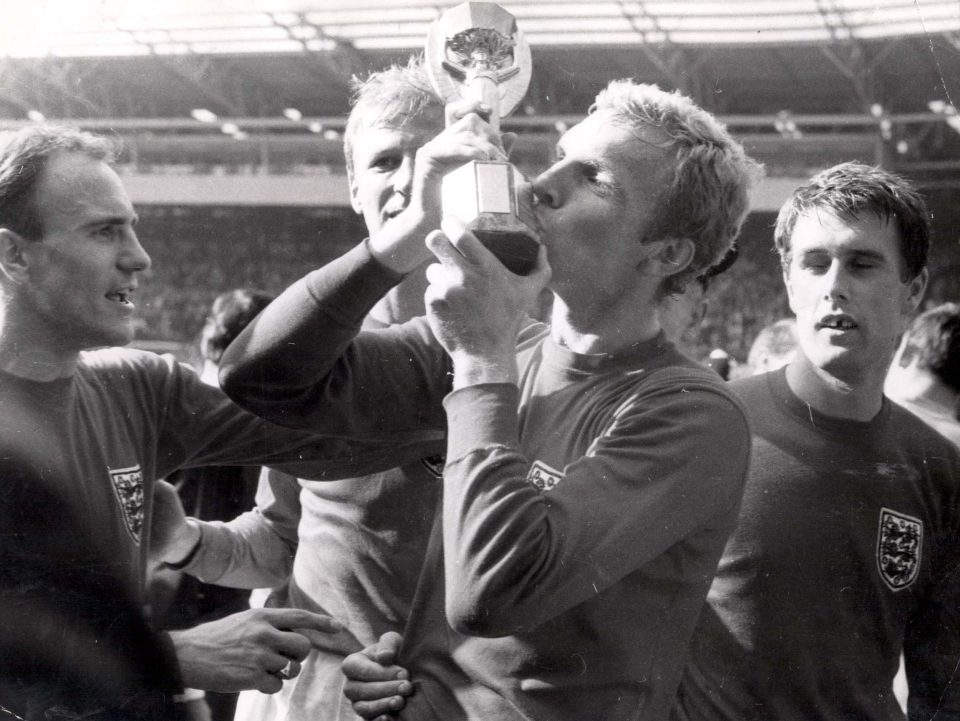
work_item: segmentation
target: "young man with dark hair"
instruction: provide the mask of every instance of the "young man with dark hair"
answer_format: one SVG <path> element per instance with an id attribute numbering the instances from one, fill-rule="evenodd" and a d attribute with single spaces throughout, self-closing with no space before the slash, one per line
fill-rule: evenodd
<path id="1" fill-rule="evenodd" d="M 960 454 L 948 441 L 883 395 L 884 379 L 898 338 L 926 288 L 929 216 L 921 196 L 900 176 L 866 165 L 847 163 L 823 171 L 795 191 L 780 211 L 775 236 L 791 308 L 796 315 L 799 345 L 795 359 L 781 369 L 730 384 L 747 409 L 754 435 L 750 471 L 738 523 L 725 551 L 695 634 L 674 717 L 694 721 L 735 720 L 903 719 L 892 685 L 903 652 L 909 687 L 909 719 L 957 718 L 960 711 L 954 678 L 960 658 L 957 573 L 960 563 Z"/>
<path id="2" fill-rule="evenodd" d="M 662 295 L 681 288 L 726 254 L 743 221 L 755 166 L 713 118 L 682 96 L 621 80 L 602 92 L 591 115 L 560 138 L 557 161 L 531 184 L 543 240 L 537 266 L 526 278 L 512 274 L 471 234 L 449 218 L 439 233 L 423 209 L 435 206 L 442 174 L 463 162 L 503 157 L 500 141 L 481 117 L 485 109 L 467 102 L 448 108 L 449 127 L 417 152 L 410 205 L 363 245 L 287 289 L 224 354 L 223 386 L 255 412 L 307 428 L 335 426 L 349 436 L 401 439 L 431 428 L 447 434 L 441 514 L 436 516 L 400 659 L 416 688 L 402 714 L 409 719 L 664 719 L 673 699 L 693 625 L 737 507 L 747 460 L 748 432 L 743 416 L 719 379 L 676 351 L 660 330 L 656 308 Z M 428 268 L 427 317 L 378 331 L 361 331 L 360 322 L 380 297 L 428 257 L 423 236 L 438 262 Z M 554 296 L 551 326 L 528 322 L 524 312 L 548 281 Z M 374 705 L 360 699 L 355 708 L 366 716 L 395 708 L 396 681 L 373 686 Z M 706 450 L 718 445 L 726 450 L 719 459 Z"/>

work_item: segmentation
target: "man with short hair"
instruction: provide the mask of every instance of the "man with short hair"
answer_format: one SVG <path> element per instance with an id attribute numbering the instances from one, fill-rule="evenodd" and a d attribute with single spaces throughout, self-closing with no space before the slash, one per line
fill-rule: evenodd
<path id="1" fill-rule="evenodd" d="M 361 320 L 381 296 L 428 257 L 422 238 L 433 229 L 425 213 L 445 172 L 467 161 L 503 158 L 499 139 L 481 117 L 488 109 L 466 101 L 448 108 L 448 128 L 417 151 L 410 205 L 361 246 L 292 286 L 226 351 L 221 378 L 226 389 L 257 413 L 318 429 L 335 426 L 349 437 L 400 438 L 432 428 L 446 433 L 447 450 L 441 513 L 435 520 L 400 659 L 416 688 L 402 716 L 411 719 L 659 719 L 669 712 L 695 619 L 736 511 L 747 460 L 748 431 L 741 413 L 718 377 L 678 353 L 660 330 L 656 307 L 663 294 L 679 290 L 727 252 L 745 215 L 755 166 L 713 118 L 682 96 L 621 80 L 602 92 L 590 116 L 560 138 L 557 161 L 531 184 L 544 243 L 534 270 L 525 278 L 509 273 L 471 233 L 450 218 L 426 240 L 438 262 L 428 268 L 427 317 L 378 331 L 361 331 Z M 367 717 L 395 710 L 399 683 L 387 673 L 354 708 Z M 525 311 L 548 281 L 554 296 L 551 326 L 527 322 Z"/>
<path id="2" fill-rule="evenodd" d="M 960 400 L 960 304 L 946 303 L 924 312 L 914 320 L 903 339 L 897 356 L 886 379 L 885 388 L 887 395 L 905 407 L 960 447 L 960 423 L 956 415 L 957 404 Z"/>
<path id="3" fill-rule="evenodd" d="M 274 470 L 261 477 L 255 509 L 226 524 L 179 520 L 202 530 L 202 540 L 184 570 L 209 582 L 250 588 L 283 585 L 282 592 L 273 593 L 268 603 L 326 613 L 343 622 L 344 632 L 330 636 L 303 661 L 301 673 L 277 694 L 242 693 L 236 718 L 257 721 L 290 717 L 348 721 L 357 718 L 342 692 L 344 680 L 340 666 L 347 655 L 375 642 L 383 633 L 403 631 L 410 613 L 439 496 L 444 442 L 440 432 L 432 454 L 368 477 L 331 482 L 287 479 Z M 363 218 L 371 237 L 410 206 L 417 149 L 443 130 L 444 110 L 420 61 L 412 60 L 354 81 L 354 96 L 343 142 L 352 206 Z M 364 328 L 382 328 L 423 314 L 426 282 L 421 267 L 392 289 L 364 318 Z M 437 203 L 423 211 L 431 213 L 433 226 L 440 222 Z M 182 527 L 169 532 L 198 540 Z M 187 543 L 181 554 L 194 549 Z"/>
<path id="4" fill-rule="evenodd" d="M 34 476 L 44 483 L 42 491 L 60 502 L 74 521 L 66 527 L 72 535 L 56 546 L 38 538 L 34 549 L 94 547 L 105 563 L 86 567 L 92 585 L 102 573 L 135 608 L 142 603 L 146 562 L 149 550 L 154 481 L 180 467 L 213 464 L 276 464 L 308 476 L 382 469 L 385 455 L 404 457 L 404 445 L 326 438 L 280 428 L 245 413 L 171 357 L 114 347 L 132 340 L 137 280 L 152 262 L 135 234 L 137 215 L 112 165 L 117 150 L 106 139 L 67 128 L 31 125 L 0 139 L 0 455 L 23 467 L 24 488 Z M 170 635 L 177 661 L 159 666 L 155 689 L 166 695 L 182 682 L 197 688 L 228 691 L 251 687 L 276 691 L 311 648 L 310 635 L 340 628 L 327 617 L 301 610 L 260 609 Z M 32 685 L 35 654 L 24 660 L 23 707 L 14 711 L 31 716 L 88 715 L 98 710 L 112 719 L 125 717 L 136 683 L 87 694 L 65 676 L 51 675 Z M 114 629 L 124 624 L 113 615 L 77 608 L 78 629 L 64 629 L 84 648 L 140 663 Z M 5 601 L 19 603 L 22 595 L 39 603 L 56 592 L 56 584 L 33 580 L 64 563 L 39 552 L 34 562 L 22 564 L 28 582 L 4 586 Z M 6 495 L 4 514 L 17 518 L 16 496 Z M 420 456 L 420 439 L 411 439 L 411 458 Z M 70 583 L 83 583 L 84 573 L 71 575 Z M 101 643 L 109 638 L 119 645 L 106 649 Z"/>
<path id="5" fill-rule="evenodd" d="M 948 441 L 883 395 L 884 379 L 900 333 L 925 291 L 930 218 L 920 195 L 900 176 L 862 164 L 845 163 L 819 173 L 793 193 L 779 212 L 775 235 L 791 309 L 796 314 L 799 345 L 795 359 L 783 368 L 730 384 L 748 410 L 753 436 L 751 464 L 739 520 L 723 556 L 695 634 L 673 717 L 693 721 L 724 720 L 903 719 L 892 685 L 902 650 L 909 684 L 909 719 L 957 718 L 960 711 L 954 678 L 960 658 L 957 587 L 960 553 L 960 454 Z"/>

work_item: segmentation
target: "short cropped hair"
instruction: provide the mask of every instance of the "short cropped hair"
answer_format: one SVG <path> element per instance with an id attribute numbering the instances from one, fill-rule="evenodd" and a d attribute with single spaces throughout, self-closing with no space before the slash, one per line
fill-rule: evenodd
<path id="1" fill-rule="evenodd" d="M 915 362 L 917 367 L 932 374 L 953 391 L 960 392 L 960 303 L 946 303 L 921 313 L 913 322 L 905 335 L 902 361 Z"/>
<path id="2" fill-rule="evenodd" d="M 347 121 L 344 136 L 344 153 L 348 173 L 353 174 L 353 149 L 359 129 L 364 125 L 402 128 L 405 124 L 434 109 L 442 120 L 444 103 L 434 90 L 421 58 L 411 57 L 405 65 L 395 64 L 383 70 L 372 73 L 364 78 L 353 77 L 351 81 L 352 94 L 351 101 L 352 108 Z"/>
<path id="3" fill-rule="evenodd" d="M 38 124 L 26 126 L 17 130 L 0 133 L 0 227 L 7 228 L 30 240 L 40 240 L 44 232 L 36 196 L 36 187 L 50 159 L 60 152 L 79 153 L 110 164 L 115 163 L 120 151 L 119 143 L 113 139 L 78 130 L 72 127 L 53 124 Z"/>
<path id="4" fill-rule="evenodd" d="M 218 364 L 225 350 L 247 325 L 275 298 L 271 295 L 261 291 L 241 288 L 222 293 L 214 300 L 201 335 L 201 354 L 205 360 Z"/>
<path id="5" fill-rule="evenodd" d="M 855 162 L 846 162 L 822 171 L 796 189 L 781 208 L 777 220 L 774 239 L 783 267 L 787 268 L 790 261 L 791 237 L 799 217 L 815 208 L 828 210 L 840 216 L 855 218 L 866 212 L 872 212 L 887 223 L 895 223 L 899 238 L 903 272 L 901 281 L 913 280 L 926 267 L 930 244 L 930 216 L 923 198 L 908 180 L 897 174 L 872 166 Z"/>
<path id="6" fill-rule="evenodd" d="M 675 172 L 669 189 L 659 207 L 647 239 L 687 237 L 694 242 L 695 255 L 688 267 L 667 279 L 661 289 L 662 294 L 682 292 L 690 280 L 702 275 L 709 267 L 721 261 L 733 245 L 749 209 L 749 190 L 762 177 L 762 167 L 747 156 L 741 145 L 730 136 L 723 124 L 688 98 L 677 92 L 666 92 L 654 85 L 635 83 L 629 80 L 615 80 L 598 95 L 589 112 L 611 112 L 616 121 L 629 128 L 658 127 L 670 138 L 676 161 Z"/>

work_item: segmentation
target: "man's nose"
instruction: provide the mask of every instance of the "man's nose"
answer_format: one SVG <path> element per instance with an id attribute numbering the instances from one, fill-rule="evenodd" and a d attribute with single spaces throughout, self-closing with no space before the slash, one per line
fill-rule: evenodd
<path id="1" fill-rule="evenodd" d="M 152 264 L 151 258 L 140 242 L 136 233 L 131 230 L 125 243 L 123 249 L 119 262 L 121 267 L 125 270 L 130 271 L 144 271 L 150 268 Z"/>
<path id="2" fill-rule="evenodd" d="M 560 188 L 556 175 L 550 168 L 542 173 L 532 181 L 531 185 L 535 200 L 537 204 L 543 204 L 556 209 L 560 206 L 562 199 Z"/>
<path id="3" fill-rule="evenodd" d="M 404 157 L 394 174 L 393 182 L 395 191 L 409 198 L 412 186 L 414 173 L 414 157 L 412 155 Z"/>
<path id="4" fill-rule="evenodd" d="M 848 288 L 849 276 L 842 263 L 838 260 L 834 260 L 827 271 L 824 275 L 822 280 L 823 286 L 823 299 L 830 300 L 847 299 L 849 291 Z"/>

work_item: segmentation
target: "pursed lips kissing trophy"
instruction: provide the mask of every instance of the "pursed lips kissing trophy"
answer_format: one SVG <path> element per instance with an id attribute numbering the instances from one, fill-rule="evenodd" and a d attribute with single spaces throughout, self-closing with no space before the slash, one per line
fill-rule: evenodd
<path id="1" fill-rule="evenodd" d="M 500 118 L 513 111 L 526 93 L 532 70 L 530 50 L 512 15 L 497 4 L 485 2 L 466 2 L 445 11 L 430 27 L 425 48 L 426 67 L 435 91 L 448 102 L 460 99 L 480 100 L 491 109 L 489 123 L 499 132 Z M 472 161 L 446 175 L 442 185 L 442 204 L 444 214 L 456 217 L 512 272 L 523 275 L 529 272 L 535 263 L 539 246 L 537 226 L 533 211 L 533 195 L 521 172 L 507 161 Z"/>

